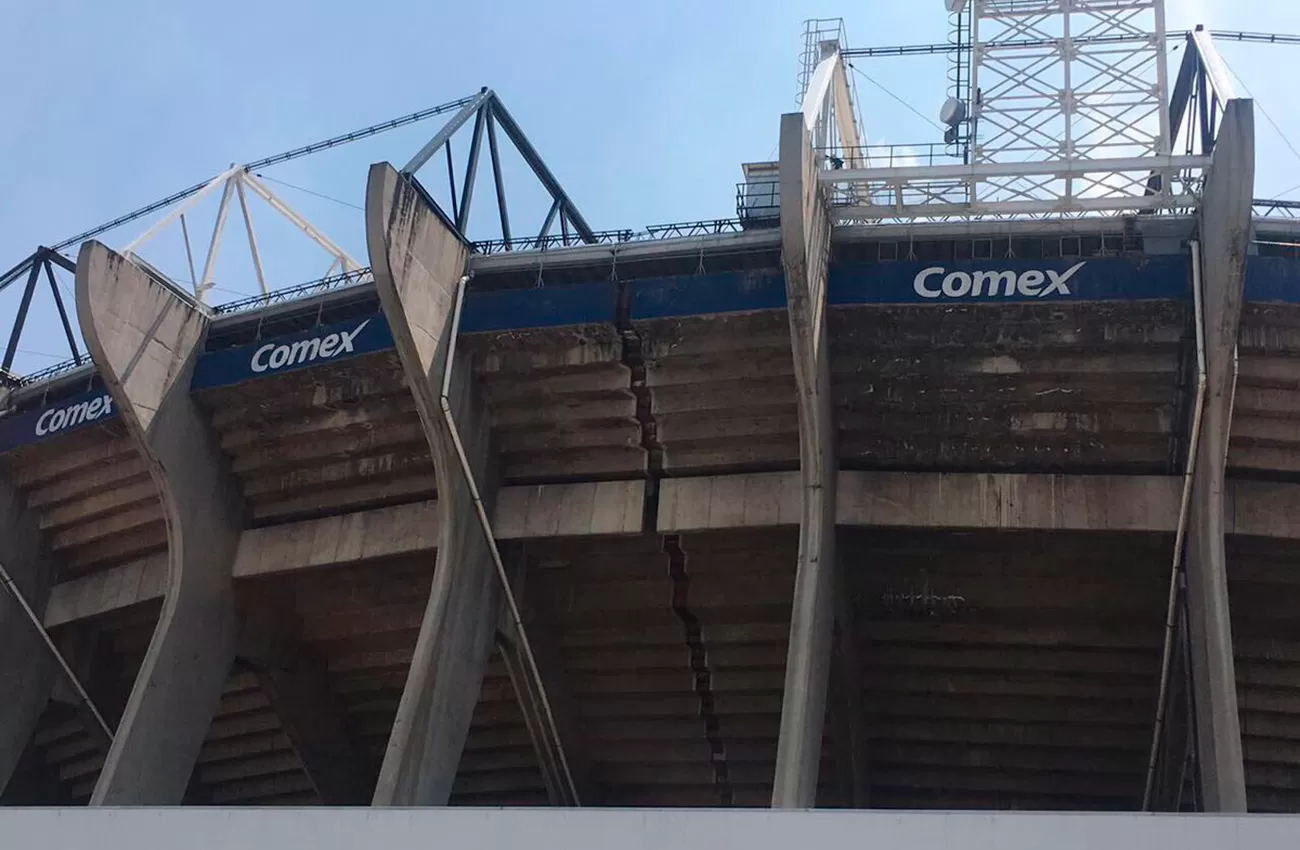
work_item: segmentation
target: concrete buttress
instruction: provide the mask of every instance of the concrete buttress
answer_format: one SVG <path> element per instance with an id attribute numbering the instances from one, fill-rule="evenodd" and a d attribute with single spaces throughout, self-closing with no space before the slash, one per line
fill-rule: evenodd
<path id="1" fill-rule="evenodd" d="M 1205 810 L 1212 812 L 1245 812 L 1246 794 L 1229 605 L 1225 548 L 1225 467 L 1234 396 L 1236 350 L 1251 229 L 1255 155 L 1253 105 L 1248 99 L 1227 102 L 1206 179 L 1200 222 L 1207 380 L 1205 405 L 1192 496 L 1186 565 L 1198 756 Z"/>
<path id="2" fill-rule="evenodd" d="M 496 632 L 502 595 L 491 557 L 439 400 L 457 290 L 467 262 L 467 248 L 455 230 L 441 219 L 414 184 L 385 162 L 370 167 L 366 201 L 367 244 L 376 285 L 433 456 L 438 494 L 438 541 L 430 595 L 374 796 L 374 805 L 399 806 L 444 805 L 448 802 Z M 449 394 L 451 410 L 489 513 L 496 493 L 484 409 L 475 396 L 469 357 L 456 359 Z"/>
<path id="3" fill-rule="evenodd" d="M 168 535 L 167 580 L 159 619 L 90 803 L 94 805 L 180 805 L 233 661 L 236 647 L 236 617 L 231 575 L 242 524 L 239 496 L 210 425 L 190 395 L 190 377 L 210 319 L 204 310 L 186 295 L 96 241 L 82 245 L 76 276 L 77 311 L 83 336 L 161 495 Z"/>
<path id="4" fill-rule="evenodd" d="M 827 276 L 831 223 L 817 180 L 817 162 L 802 113 L 782 115 L 779 146 L 780 221 L 782 253 L 796 381 L 800 455 L 801 502 L 798 556 L 772 805 L 777 808 L 807 808 L 815 805 L 830 665 L 834 608 L 836 461 L 834 451 L 826 318 Z"/>

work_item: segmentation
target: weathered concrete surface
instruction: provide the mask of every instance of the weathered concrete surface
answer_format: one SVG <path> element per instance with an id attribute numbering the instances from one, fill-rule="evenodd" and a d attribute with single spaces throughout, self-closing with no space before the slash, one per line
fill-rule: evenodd
<path id="1" fill-rule="evenodd" d="M 801 485 L 802 489 L 799 548 L 772 806 L 783 808 L 805 808 L 815 805 L 830 662 L 833 616 L 836 461 L 825 308 L 831 223 L 817 179 L 819 159 L 812 149 L 802 114 L 794 113 L 781 116 L 779 180 L 782 249 L 798 405 Z"/>
<path id="2" fill-rule="evenodd" d="M 711 529 L 798 525 L 802 516 L 802 480 L 799 472 L 783 473 L 760 473 L 668 479 L 661 482 L 657 526 L 657 530 L 664 533 Z"/>
<path id="3" fill-rule="evenodd" d="M 836 524 L 842 526 L 1023 530 L 1175 532 L 1182 484 L 1179 476 L 1143 476 L 991 473 L 878 472 L 850 471 L 838 472 Z M 667 479 L 661 484 L 657 531 L 668 533 L 714 529 L 757 528 L 799 524 L 799 473 L 754 473 Z M 1300 502 L 1300 483 L 1230 480 L 1225 483 L 1225 534 L 1285 540 L 1300 538 L 1300 521 L 1292 507 Z"/>
<path id="4" fill-rule="evenodd" d="M 106 422 L 22 447 L 4 459 L 13 485 L 22 493 L 27 507 L 38 520 L 47 545 L 60 564 L 59 581 L 117 566 L 123 562 L 166 550 L 167 541 L 161 503 L 144 461 L 116 415 Z"/>
<path id="5" fill-rule="evenodd" d="M 502 610 L 499 629 L 498 654 L 505 667 L 535 750 L 550 805 L 559 806 L 599 804 L 601 789 L 593 780 L 590 756 L 564 666 L 556 620 L 542 593 L 528 592 L 530 578 L 526 553 L 516 546 L 510 561 L 512 593 L 519 602 L 522 627 L 516 625 L 505 605 Z M 539 674 L 532 675 L 528 654 L 523 648 L 526 639 Z M 550 734 L 550 723 L 555 725 L 556 734 Z"/>
<path id="6" fill-rule="evenodd" d="M 1036 474 L 845 472 L 839 474 L 838 522 L 843 525 L 1023 530 L 1174 531 L 1179 507 L 1181 479 L 1170 476 L 1092 476 Z"/>
<path id="7" fill-rule="evenodd" d="M 1179 375 L 1191 305 L 1183 300 L 1061 303 L 908 305 L 835 307 L 830 317 L 838 451 L 841 462 L 867 468 L 1069 472 L 1161 473 L 1167 470 L 1181 392 Z"/>
<path id="8" fill-rule="evenodd" d="M 9 593 L 0 588 L 0 671 L 4 671 L 5 697 L 0 703 L 0 793 L 4 790 L 14 771 L 48 701 L 57 675 L 57 667 L 32 623 Z M 40 612 L 46 604 L 57 566 L 42 543 L 36 518 L 24 507 L 22 498 L 6 476 L 0 473 L 0 563 L 6 568 L 18 589 L 35 611 Z"/>
<path id="9" fill-rule="evenodd" d="M 1259 470 L 1275 474 L 1300 472 L 1300 321 L 1300 305 L 1265 301 L 1249 301 L 1243 305 L 1238 338 L 1238 376 L 1234 400 L 1232 429 L 1228 465 L 1231 475 L 1240 470 Z"/>
<path id="10" fill-rule="evenodd" d="M 882 808 L 1135 809 L 1139 806 L 1157 688 L 1171 535 L 1142 532 L 1099 532 L 845 528 L 839 537 L 845 587 L 857 616 L 872 807 Z"/>
<path id="11" fill-rule="evenodd" d="M 122 565 L 56 584 L 51 590 L 43 618 L 47 629 L 162 597 L 166 590 L 169 560 L 165 553 L 158 553 Z"/>
<path id="12" fill-rule="evenodd" d="M 795 468 L 799 458 L 797 396 L 788 317 L 783 309 L 764 309 L 736 313 L 664 318 L 634 322 L 645 363 L 645 378 L 658 441 L 663 447 L 665 469 L 675 475 L 727 469 L 760 468 Z M 760 279 L 769 276 L 766 270 L 759 273 Z"/>
<path id="13" fill-rule="evenodd" d="M 1235 384 L 1235 356 L 1244 291 L 1245 267 L 1251 232 L 1255 158 L 1253 108 L 1251 101 L 1233 100 L 1226 104 L 1205 186 L 1200 220 L 1207 382 L 1203 423 L 1199 443 L 1187 542 L 1187 575 L 1192 665 L 1195 694 L 1198 756 L 1205 810 L 1213 812 L 1245 812 L 1246 794 L 1236 689 L 1224 543 L 1224 506 L 1225 472 Z"/>
<path id="14" fill-rule="evenodd" d="M 245 499 L 251 523 L 259 525 L 281 524 L 306 518 L 349 513 L 402 501 L 413 502 L 432 499 L 436 485 L 427 444 L 398 356 L 390 348 L 346 360 L 318 362 L 314 367 L 196 392 L 196 398 L 209 413 Z M 371 302 L 358 307 L 368 314 L 378 309 Z"/>
<path id="15" fill-rule="evenodd" d="M 838 474 L 837 526 L 1026 530 L 1174 532 L 1176 527 L 1180 480 L 1171 476 L 1089 476 L 1044 474 L 880 472 L 842 471 Z M 242 531 L 233 570 L 235 579 L 270 576 L 436 550 L 438 508 L 434 500 L 413 503 Z M 508 486 L 500 490 L 493 522 L 499 540 L 515 540 L 637 534 L 641 529 L 643 481 Z M 799 525 L 799 473 L 751 473 L 664 479 L 660 489 L 657 531 L 665 533 Z M 52 585 L 43 616 L 47 629 L 163 597 L 168 560 L 162 553 Z M 1300 539 L 1300 522 L 1291 507 L 1300 502 L 1300 484 L 1229 479 L 1225 492 L 1225 534 L 1284 540 Z"/>
<path id="16" fill-rule="evenodd" d="M 1300 518 L 1295 507 L 1300 504 L 1300 484 L 1285 482 L 1274 482 L 1243 480 L 1229 480 L 1225 494 L 1225 533 L 1232 535 L 1286 539 L 1300 539 Z"/>
<path id="17" fill-rule="evenodd" d="M 624 343 L 611 317 L 606 323 L 475 333 L 464 338 L 460 355 L 472 358 L 473 370 L 491 419 L 492 436 L 503 481 L 541 480 L 580 477 L 634 477 L 644 473 L 646 465 L 630 368 L 623 362 Z"/>
<path id="18" fill-rule="evenodd" d="M 265 575 L 366 561 L 418 552 L 432 552 L 436 545 L 437 505 L 435 499 L 407 504 L 342 514 L 294 523 L 246 530 L 241 537 L 233 571 L 236 578 Z"/>
<path id="19" fill-rule="evenodd" d="M 241 531 L 232 572 L 236 580 L 313 570 L 420 553 L 433 555 L 438 541 L 438 506 L 433 499 L 348 513 Z M 549 485 L 523 485 L 501 489 L 493 521 L 499 540 L 634 534 L 641 532 L 644 491 L 642 480 Z M 169 561 L 166 554 L 156 554 L 52 585 L 43 614 L 48 629 L 164 596 Z"/>
<path id="20" fill-rule="evenodd" d="M 501 488 L 493 521 L 493 529 L 498 539 L 509 539 L 612 534 L 635 534 L 641 531 L 645 486 L 643 481 L 614 481 L 568 484 L 535 485 Z"/>
<path id="21" fill-rule="evenodd" d="M 241 526 L 239 495 L 224 463 L 215 434 L 189 394 L 190 375 L 209 319 L 194 303 L 101 244 L 91 241 L 82 246 L 76 274 L 77 311 L 84 339 L 161 494 L 168 531 L 168 576 L 161 614 L 91 801 L 92 805 L 180 804 L 234 657 L 236 626 L 231 571 Z"/>
<path id="22" fill-rule="evenodd" d="M 467 247 L 391 164 L 372 165 L 367 186 L 366 215 L 367 244 L 376 285 L 434 459 L 439 511 L 438 546 L 428 604 L 374 796 L 375 805 L 444 805 L 449 798 L 495 632 L 500 593 L 493 566 L 438 398 L 447 357 L 455 296 L 466 267 Z M 489 467 L 488 424 L 473 386 L 469 358 L 459 358 L 450 389 L 452 414 L 463 436 L 466 452 L 490 513 L 495 497 L 495 480 Z"/>
<path id="23" fill-rule="evenodd" d="M 274 592 L 242 593 L 239 660 L 250 667 L 311 783 L 325 805 L 367 805 L 372 792 L 374 777 L 348 725 L 342 702 L 331 690 L 327 675 L 327 662 L 305 645 L 302 639 L 303 624 L 290 601 Z"/>

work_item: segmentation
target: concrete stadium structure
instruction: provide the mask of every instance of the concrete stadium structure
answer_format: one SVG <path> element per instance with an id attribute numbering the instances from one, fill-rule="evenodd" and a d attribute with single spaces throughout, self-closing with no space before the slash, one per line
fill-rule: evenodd
<path id="1" fill-rule="evenodd" d="M 0 427 L 0 557 L 91 700 L 82 700 L 17 605 L 0 604 L 0 661 L 9 690 L 0 706 L 0 802 L 18 805 L 728 806 L 1300 812 L 1300 223 L 1254 213 L 1254 127 L 1250 101 L 1222 96 L 1212 136 L 1193 164 L 1204 172 L 1191 209 L 1055 216 L 865 215 L 840 204 L 853 169 L 826 166 L 807 112 L 782 116 L 770 218 L 742 204 L 742 228 L 712 235 L 488 253 L 466 239 L 406 168 L 371 167 L 365 205 L 370 274 L 302 298 L 216 311 L 133 258 L 89 240 L 76 261 L 76 316 L 94 363 L 5 389 Z M 828 75 L 827 103 L 848 93 Z"/>

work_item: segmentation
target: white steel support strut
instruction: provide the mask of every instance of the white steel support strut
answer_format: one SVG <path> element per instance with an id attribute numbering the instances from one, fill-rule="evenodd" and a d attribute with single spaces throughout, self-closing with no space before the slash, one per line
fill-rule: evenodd
<path id="1" fill-rule="evenodd" d="M 240 178 L 249 188 L 260 196 L 269 205 L 297 227 L 326 251 L 337 258 L 345 272 L 357 271 L 361 266 L 351 256 L 273 193 L 259 180 L 249 173 L 242 172 Z"/>
<path id="2" fill-rule="evenodd" d="M 261 294 L 265 296 L 268 292 L 260 256 L 248 207 L 244 185 L 244 181 L 241 179 L 236 182 L 236 187 L 251 254 Z"/>
<path id="3" fill-rule="evenodd" d="M 218 187 L 223 186 L 240 170 L 233 167 L 216 176 L 201 189 L 187 199 L 122 249 L 123 256 L 131 256 L 143 245 L 167 225 L 181 216 Z"/>
<path id="4" fill-rule="evenodd" d="M 204 301 L 207 291 L 212 285 L 212 277 L 215 270 L 215 265 L 220 243 L 229 209 L 229 204 L 233 186 L 237 184 L 239 173 L 237 172 L 227 180 L 223 189 L 212 236 L 200 281 L 195 293 L 200 302 Z"/>
<path id="5" fill-rule="evenodd" d="M 202 301 L 214 284 L 213 277 L 231 201 L 236 195 L 243 218 L 248 245 L 260 293 L 264 297 L 269 291 L 261 250 L 253 227 L 247 194 L 249 189 L 331 256 L 330 271 L 337 265 L 345 273 L 358 272 L 362 266 L 337 244 L 315 227 L 243 167 L 232 166 L 192 195 L 129 244 L 121 253 L 139 262 L 143 262 L 137 253 L 140 247 L 173 221 L 180 220 L 194 296 Z M 216 191 L 221 187 L 221 196 L 201 275 L 196 276 L 186 214 L 195 204 Z"/>

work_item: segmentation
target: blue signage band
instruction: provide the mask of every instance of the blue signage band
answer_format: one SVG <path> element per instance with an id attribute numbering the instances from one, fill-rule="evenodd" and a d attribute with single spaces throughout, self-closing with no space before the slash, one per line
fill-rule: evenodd
<path id="1" fill-rule="evenodd" d="M 847 263 L 831 265 L 828 282 L 828 297 L 831 305 L 968 303 L 989 304 L 1020 302 L 1181 299 L 1190 296 L 1190 263 L 1185 255 L 1155 255 L 1134 259 L 1113 257 L 1027 260 L 986 260 L 945 263 Z"/>
<path id="2" fill-rule="evenodd" d="M 117 408 L 110 394 L 101 388 L 55 402 L 45 407 L 14 414 L 0 418 L 0 451 L 7 451 L 21 446 L 38 442 L 91 425 L 104 423 L 118 417 Z"/>
<path id="3" fill-rule="evenodd" d="M 388 324 L 381 312 L 289 336 L 259 340 L 248 345 L 203 354 L 198 358 L 191 383 L 192 390 L 236 384 L 248 380 L 320 365 L 324 362 L 345 359 L 392 348 L 393 340 Z"/>

